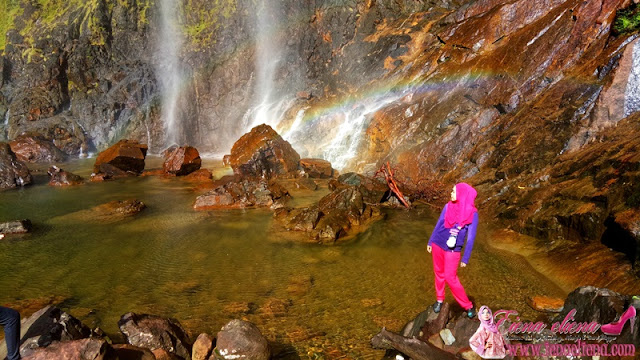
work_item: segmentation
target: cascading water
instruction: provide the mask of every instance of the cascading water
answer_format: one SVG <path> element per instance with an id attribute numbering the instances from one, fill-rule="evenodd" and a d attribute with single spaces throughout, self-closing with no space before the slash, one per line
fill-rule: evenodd
<path id="1" fill-rule="evenodd" d="M 634 44 L 633 53 L 632 68 L 628 80 L 625 92 L 624 113 L 625 118 L 635 112 L 640 111 L 640 40 Z"/>
<path id="2" fill-rule="evenodd" d="M 256 41 L 256 68 L 257 74 L 255 92 L 254 98 L 259 105 L 251 111 L 253 119 L 251 123 L 251 127 L 264 123 L 268 123 L 274 121 L 274 117 L 282 114 L 282 101 L 273 100 L 278 97 L 274 90 L 274 79 L 281 56 L 281 45 L 279 39 L 278 29 L 279 25 L 276 14 L 280 12 L 276 1 L 264 0 L 259 3 L 260 8 L 256 12 L 257 16 Z"/>
<path id="3" fill-rule="evenodd" d="M 162 99 L 162 105 L 161 116 L 164 122 L 165 140 L 165 146 L 170 146 L 175 144 L 179 145 L 180 121 L 178 113 L 178 108 L 181 86 L 184 76 L 184 74 L 179 57 L 183 42 L 177 16 L 181 13 L 179 5 L 176 0 L 162 0 L 159 2 L 160 8 L 160 34 L 156 45 L 158 58 L 156 66 L 156 76 L 160 80 L 160 84 Z"/>

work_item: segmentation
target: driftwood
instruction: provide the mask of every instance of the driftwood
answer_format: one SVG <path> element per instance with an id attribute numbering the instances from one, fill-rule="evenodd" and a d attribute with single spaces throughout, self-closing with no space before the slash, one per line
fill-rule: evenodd
<path id="1" fill-rule="evenodd" d="M 398 187 L 395 179 L 394 178 L 394 170 L 390 166 L 388 161 L 385 168 L 385 164 L 378 170 L 374 176 L 376 176 L 380 173 L 384 175 L 386 181 L 389 188 L 396 196 L 402 203 L 405 207 L 410 208 L 410 206 L 405 199 L 402 193 Z"/>
<path id="2" fill-rule="evenodd" d="M 408 356 L 414 360 L 439 360 L 456 359 L 455 355 L 440 349 L 433 345 L 414 338 L 408 338 L 398 334 L 388 331 L 384 328 L 376 335 L 372 338 L 371 343 L 374 348 L 383 349 L 390 349 L 392 348 Z"/>

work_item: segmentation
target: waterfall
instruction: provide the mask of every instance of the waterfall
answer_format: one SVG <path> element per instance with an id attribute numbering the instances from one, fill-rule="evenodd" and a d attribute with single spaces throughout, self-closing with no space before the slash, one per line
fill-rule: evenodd
<path id="1" fill-rule="evenodd" d="M 179 13 L 180 8 L 176 0 L 160 0 L 160 33 L 157 42 L 156 50 L 158 61 L 156 65 L 156 75 L 160 82 L 160 86 L 162 99 L 162 105 L 161 116 L 164 123 L 165 139 L 165 146 L 178 145 L 181 122 L 178 113 L 178 107 L 182 81 L 184 77 L 184 72 L 182 68 L 179 55 L 182 47 L 182 41 L 181 32 L 177 18 Z"/>
<path id="2" fill-rule="evenodd" d="M 268 0 L 263 0 L 260 5 L 261 7 L 256 12 L 257 16 L 256 53 L 257 84 L 256 89 L 256 99 L 260 99 L 259 103 L 262 105 L 272 104 L 274 95 L 274 78 L 281 55 L 281 46 L 279 40 L 277 16 L 279 8 L 276 1 Z M 259 112 L 255 115 L 263 116 L 262 120 L 266 120 L 265 116 L 269 116 L 268 112 Z M 256 122 L 260 120 L 258 117 Z"/>
<path id="3" fill-rule="evenodd" d="M 624 118 L 635 112 L 640 111 L 640 41 L 638 41 L 634 44 L 632 66 L 629 76 L 625 92 L 624 111 Z"/>
<path id="4" fill-rule="evenodd" d="M 277 2 L 268 0 L 263 0 L 258 4 L 259 8 L 255 11 L 257 24 L 255 36 L 256 46 L 255 68 L 257 74 L 253 97 L 254 107 L 245 112 L 242 125 L 245 131 L 263 123 L 271 126 L 275 129 L 282 119 L 285 113 L 291 106 L 296 98 L 284 96 L 275 91 L 275 77 L 282 54 L 279 31 L 278 16 L 279 10 Z"/>
<path id="5" fill-rule="evenodd" d="M 8 127 L 9 124 L 10 110 L 7 110 L 5 113 L 4 124 L 5 128 Z"/>

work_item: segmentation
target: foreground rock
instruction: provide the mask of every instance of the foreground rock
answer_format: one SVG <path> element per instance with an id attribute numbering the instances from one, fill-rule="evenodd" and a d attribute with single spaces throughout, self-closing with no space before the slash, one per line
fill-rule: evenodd
<path id="1" fill-rule="evenodd" d="M 87 338 L 83 339 L 70 341 L 55 342 L 45 348 L 39 348 L 21 355 L 26 360 L 109 360 L 118 358 L 115 351 L 104 339 L 96 338 Z M 154 358 L 146 358 L 150 360 Z M 143 358 L 135 358 L 138 359 L 145 359 Z"/>
<path id="2" fill-rule="evenodd" d="M 99 154 L 94 165 L 93 171 L 95 179 L 107 179 L 128 176 L 138 176 L 144 169 L 147 150 L 147 145 L 134 140 L 121 140 Z"/>
<path id="3" fill-rule="evenodd" d="M 213 349 L 213 340 L 207 333 L 201 333 L 197 338 L 193 345 L 192 350 L 192 360 L 205 360 L 209 359 Z"/>
<path id="4" fill-rule="evenodd" d="M 18 234 L 27 233 L 31 231 L 32 225 L 31 221 L 27 219 L 22 219 L 24 220 L 19 220 L 1 223 L 0 224 L 0 234 Z"/>
<path id="5" fill-rule="evenodd" d="M 216 354 L 216 358 L 225 359 L 236 359 L 240 358 L 248 360 L 269 360 L 271 351 L 266 339 L 255 325 L 246 321 L 235 319 L 227 323 L 217 335 L 216 347 L 214 350 Z"/>
<path id="6" fill-rule="evenodd" d="M 112 346 L 115 351 L 117 355 L 119 360 L 156 360 L 156 358 L 152 352 L 148 349 L 139 347 L 129 344 L 114 344 Z"/>
<path id="7" fill-rule="evenodd" d="M 275 182 L 264 179 L 256 179 L 242 178 L 238 176 L 225 176 L 214 183 L 215 188 L 203 195 L 197 197 L 194 205 L 194 209 L 199 210 L 208 210 L 230 208 L 265 207 L 278 208 L 283 206 L 290 196 L 287 190 Z"/>
<path id="8" fill-rule="evenodd" d="M 242 136 L 233 146 L 228 160 L 235 174 L 251 177 L 262 177 L 269 178 L 280 176 L 297 172 L 300 159 L 299 154 L 292 148 L 290 144 L 286 141 L 268 125 L 263 124 L 253 128 L 250 132 Z"/>
<path id="9" fill-rule="evenodd" d="M 21 161 L 30 162 L 50 163 L 64 161 L 67 156 L 63 151 L 56 147 L 52 141 L 46 139 L 42 136 L 38 134 L 22 134 L 9 143 L 12 150 Z"/>
<path id="10" fill-rule="evenodd" d="M 78 340 L 88 338 L 91 334 L 91 330 L 76 318 L 56 307 L 50 305 L 38 311 L 28 318 L 21 322 L 21 329 L 24 334 L 22 337 L 23 341 L 20 348 L 21 356 L 27 356 L 36 352 L 37 349 L 47 347 L 54 342 Z M 69 351 L 73 351 L 89 344 L 77 344 L 69 346 Z"/>
<path id="11" fill-rule="evenodd" d="M 78 185 L 84 183 L 83 178 L 79 176 L 64 170 L 53 165 L 48 171 L 50 178 L 49 185 L 54 186 L 67 186 Z"/>
<path id="12" fill-rule="evenodd" d="M 140 347 L 146 348 L 151 350 L 162 349 L 181 357 L 187 360 L 191 360 L 191 348 L 189 339 L 187 334 L 178 322 L 174 320 L 162 318 L 157 316 L 144 314 L 136 314 L 131 312 L 122 316 L 118 323 L 120 330 L 124 335 L 128 343 Z"/>
<path id="13" fill-rule="evenodd" d="M 26 165 L 22 161 L 18 160 L 16 156 L 7 143 L 0 143 L 0 190 L 3 190 L 13 188 L 30 184 L 32 181 L 32 177 Z"/>
<path id="14" fill-rule="evenodd" d="M 623 295 L 605 288 L 598 288 L 591 286 L 584 286 L 576 289 L 568 295 L 564 303 L 563 310 L 552 320 L 555 322 L 564 320 L 568 313 L 575 309 L 575 322 L 596 322 L 600 324 L 607 324 L 615 321 L 631 306 L 636 305 L 636 310 L 640 310 L 640 303 L 634 302 L 631 296 Z M 625 344 L 633 344 L 637 347 L 640 347 L 640 329 L 636 326 L 633 327 L 633 332 L 630 326 L 624 326 L 620 335 L 612 343 Z"/>
<path id="15" fill-rule="evenodd" d="M 164 172 L 178 176 L 182 176 L 187 175 L 201 168 L 201 159 L 198 150 L 193 147 L 187 146 L 185 147 L 178 147 L 167 152 L 163 166 Z"/>
<path id="16" fill-rule="evenodd" d="M 357 232 L 361 226 L 368 224 L 383 217 L 378 207 L 370 204 L 365 200 L 364 192 L 367 191 L 360 186 L 348 186 L 336 189 L 321 199 L 318 204 L 307 208 L 295 209 L 282 209 L 274 214 L 276 218 L 287 230 L 291 230 L 308 232 L 312 240 L 325 244 L 333 244 L 339 239 Z"/>
<path id="17" fill-rule="evenodd" d="M 116 200 L 84 210 L 82 210 L 69 214 L 54 218 L 53 221 L 86 221 L 106 223 L 112 223 L 126 219 L 140 212 L 146 208 L 146 205 L 137 199 L 129 199 L 127 200 Z"/>
<path id="18" fill-rule="evenodd" d="M 329 178 L 333 177 L 334 173 L 334 169 L 332 167 L 330 162 L 322 159 L 316 159 L 306 158 L 300 160 L 300 166 L 304 172 L 313 178 Z"/>

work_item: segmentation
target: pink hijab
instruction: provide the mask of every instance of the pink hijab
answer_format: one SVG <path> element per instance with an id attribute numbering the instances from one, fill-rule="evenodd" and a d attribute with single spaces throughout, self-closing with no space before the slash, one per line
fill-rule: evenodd
<path id="1" fill-rule="evenodd" d="M 478 316 L 479 320 L 480 318 L 481 326 L 486 330 L 495 333 L 499 332 L 498 331 L 497 325 L 495 324 L 492 312 L 489 307 L 485 306 L 483 306 L 479 309 Z M 485 308 L 486 308 L 491 316 L 489 320 L 484 320 L 482 317 L 482 313 Z"/>
<path id="2" fill-rule="evenodd" d="M 478 209 L 473 205 L 478 192 L 470 185 L 466 183 L 459 183 L 455 185 L 456 191 L 456 202 L 448 201 L 447 210 L 445 214 L 445 228 L 451 229 L 456 224 L 461 227 L 466 225 L 472 223 L 474 214 Z"/>

